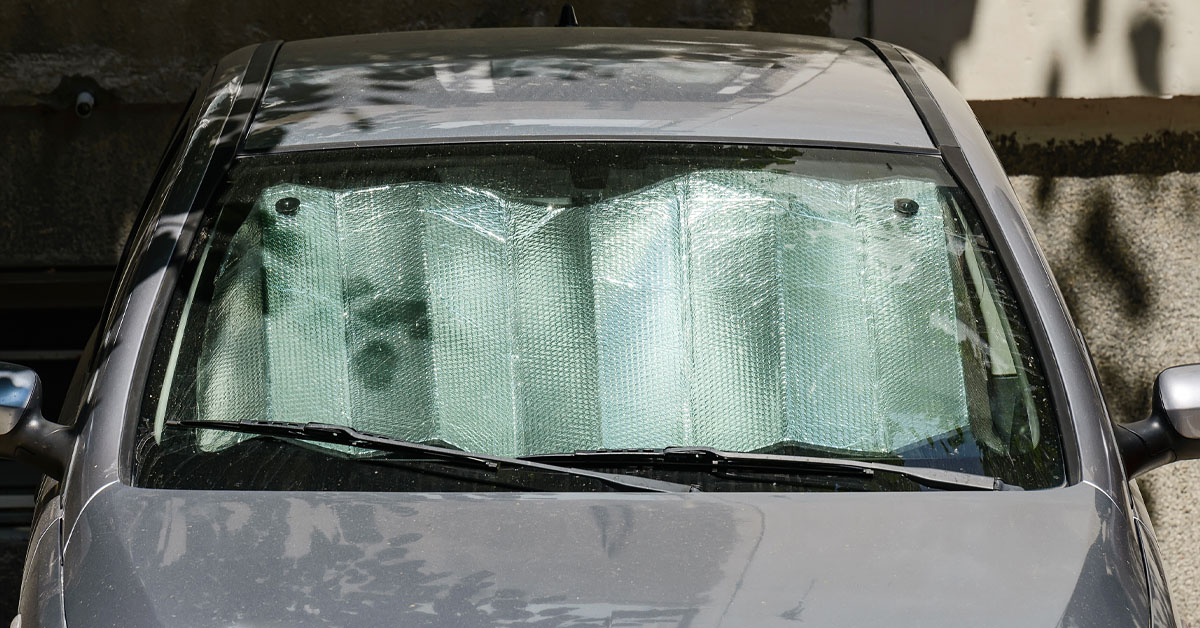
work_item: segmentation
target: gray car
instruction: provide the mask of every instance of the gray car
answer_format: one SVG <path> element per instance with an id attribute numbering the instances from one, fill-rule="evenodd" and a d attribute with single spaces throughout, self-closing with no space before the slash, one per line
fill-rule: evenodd
<path id="1" fill-rule="evenodd" d="M 58 422 L 41 417 L 38 376 L 13 364 L 0 367 L 0 454 L 44 470 L 15 626 L 778 626 L 1176 626 L 1151 525 L 1132 477 L 1167 462 L 1200 455 L 1200 367 L 1172 367 L 1158 377 L 1151 417 L 1129 425 L 1111 423 L 1091 363 L 998 161 L 967 105 L 937 68 L 910 52 L 881 42 L 693 30 L 553 28 L 390 34 L 264 44 L 230 54 L 209 73 L 174 136 Z"/>

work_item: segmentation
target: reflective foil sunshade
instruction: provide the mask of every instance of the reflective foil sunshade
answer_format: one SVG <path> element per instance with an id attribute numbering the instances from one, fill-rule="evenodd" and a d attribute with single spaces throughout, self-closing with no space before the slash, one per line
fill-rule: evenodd
<path id="1" fill-rule="evenodd" d="M 594 202 L 537 202 L 483 186 L 419 180 L 346 189 L 284 183 L 262 188 L 219 266 L 196 368 L 196 417 L 335 423 L 406 439 L 501 455 L 694 444 L 747 452 L 786 441 L 880 453 L 958 430 L 974 431 L 984 445 L 993 427 L 972 424 L 970 374 L 965 372 L 955 281 L 948 231 L 949 209 L 932 181 L 903 175 L 852 181 L 754 169 L 702 169 Z M 204 430 L 200 447 L 215 451 L 247 437 Z"/>

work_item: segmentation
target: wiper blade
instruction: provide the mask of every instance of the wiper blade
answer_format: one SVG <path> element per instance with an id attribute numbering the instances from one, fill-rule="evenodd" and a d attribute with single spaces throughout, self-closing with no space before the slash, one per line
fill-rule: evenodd
<path id="1" fill-rule="evenodd" d="M 343 445 L 376 451 L 424 456 L 450 463 L 495 471 L 504 466 L 559 473 L 594 479 L 608 486 L 643 492 L 690 492 L 698 490 L 690 485 L 628 475 L 605 473 L 553 465 L 530 460 L 489 455 L 418 443 L 359 431 L 349 427 L 330 424 L 242 420 L 232 421 L 210 420 L 177 420 L 165 422 L 165 426 L 192 429 L 207 429 Z"/>
<path id="2" fill-rule="evenodd" d="M 761 470 L 773 470 L 787 472 L 830 472 L 870 477 L 880 472 L 900 476 L 926 487 L 950 490 L 1023 490 L 1017 486 L 1007 484 L 995 477 L 924 467 L 908 467 L 887 463 L 834 458 L 750 453 L 725 451 L 706 447 L 674 446 L 661 449 L 631 450 L 602 450 L 578 451 L 573 453 L 531 456 L 525 459 L 565 464 L 596 463 L 649 463 L 658 462 L 699 464 L 717 470 L 733 466 Z"/>
<path id="3" fill-rule="evenodd" d="M 670 458 L 688 457 L 728 464 L 733 463 L 789 469 L 822 469 L 859 472 L 865 475 L 885 473 L 901 476 L 927 487 L 954 490 L 1021 490 L 1020 487 L 1007 484 L 997 477 L 926 467 L 909 467 L 886 463 L 843 459 L 730 452 L 704 447 L 668 447 L 662 451 Z"/>

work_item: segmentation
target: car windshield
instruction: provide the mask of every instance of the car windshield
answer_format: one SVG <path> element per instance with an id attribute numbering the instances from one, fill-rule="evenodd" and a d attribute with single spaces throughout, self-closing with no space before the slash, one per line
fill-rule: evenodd
<path id="1" fill-rule="evenodd" d="M 218 429 L 182 429 L 189 422 L 240 421 L 329 424 L 405 441 L 508 458 L 602 450 L 657 450 L 680 447 L 877 461 L 987 475 L 1024 488 L 1054 487 L 1065 480 L 1060 442 L 1041 369 L 1012 293 L 974 211 L 938 157 L 851 150 L 681 143 L 519 142 L 263 154 L 240 158 L 204 218 L 161 333 L 139 425 L 134 482 L 146 486 L 271 489 L 613 490 L 585 479 L 494 478 L 438 460 L 401 460 L 367 447 Z M 782 482 L 776 469 L 748 480 L 698 476 L 704 471 L 609 456 L 604 472 L 630 472 L 717 490 L 800 490 L 846 484 Z"/>

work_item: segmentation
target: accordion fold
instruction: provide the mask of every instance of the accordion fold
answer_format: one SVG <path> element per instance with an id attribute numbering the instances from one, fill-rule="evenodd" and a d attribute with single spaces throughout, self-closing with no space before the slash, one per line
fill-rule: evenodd
<path id="1" fill-rule="evenodd" d="M 880 453 L 968 426 L 967 398 L 943 212 L 934 183 L 902 177 L 849 183 L 761 171 L 713 170 L 694 173 L 590 205 L 546 206 L 467 186 L 419 182 L 350 190 L 281 185 L 264 190 L 232 241 L 217 278 L 197 373 L 198 418 L 335 423 L 398 438 L 508 456 L 592 449 L 701 445 L 745 452 L 788 441 Z M 216 450 L 246 437 L 205 431 L 201 446 Z M 894 211 L 896 198 L 913 199 L 921 209 L 912 217 Z M 283 197 L 300 201 L 293 213 L 275 210 Z"/>

